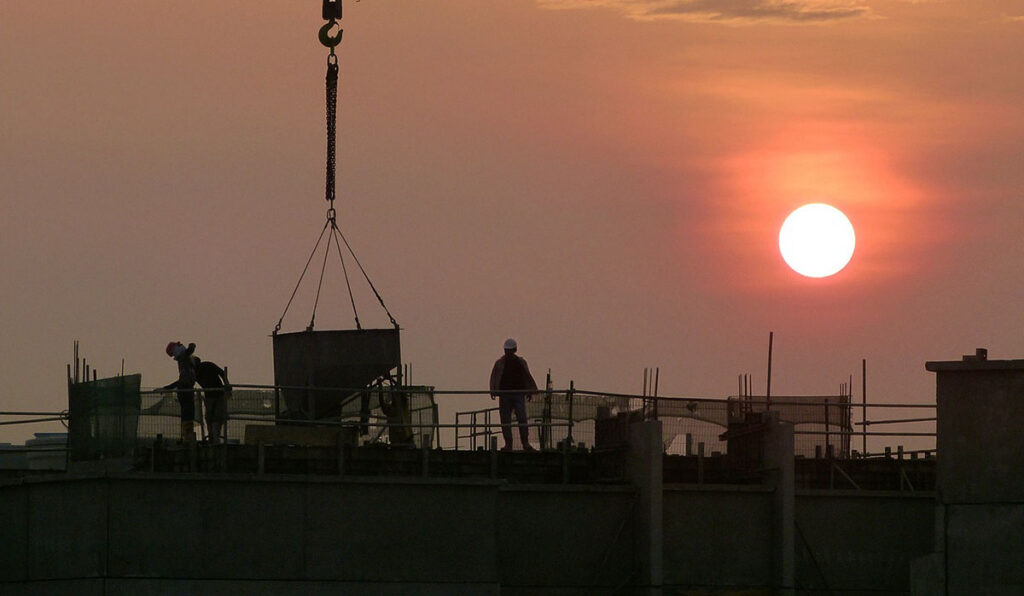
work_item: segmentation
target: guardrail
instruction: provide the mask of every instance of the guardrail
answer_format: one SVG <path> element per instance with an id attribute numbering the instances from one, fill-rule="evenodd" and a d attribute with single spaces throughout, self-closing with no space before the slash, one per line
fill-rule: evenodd
<path id="1" fill-rule="evenodd" d="M 920 416 L 854 421 L 852 417 L 855 407 L 865 414 L 869 406 L 887 411 L 905 409 L 935 410 L 935 404 L 891 403 L 851 404 L 848 396 L 780 396 L 770 400 L 748 396 L 726 398 L 686 397 L 661 397 L 569 389 L 565 392 L 536 392 L 533 404 L 540 398 L 549 400 L 554 395 L 566 401 L 556 415 L 543 417 L 535 406 L 531 415 L 531 428 L 542 429 L 559 420 L 568 428 L 568 436 L 593 444 L 593 423 L 597 418 L 622 415 L 637 415 L 645 419 L 662 420 L 666 452 L 685 455 L 704 453 L 725 453 L 726 447 L 722 435 L 731 423 L 742 422 L 745 414 L 776 410 L 782 420 L 794 423 L 797 456 L 852 458 L 889 456 L 893 453 L 932 456 L 936 448 L 935 429 L 914 430 L 910 428 L 872 431 L 867 428 L 872 425 L 912 425 L 935 422 L 937 418 Z M 492 436 L 497 407 L 458 412 L 455 419 L 470 432 L 458 437 L 461 443 L 468 442 L 470 448 L 478 448 L 482 441 L 486 447 Z M 889 445 L 883 444 L 899 438 L 906 439 L 905 444 Z M 543 437 L 551 433 L 538 432 L 543 445 Z M 868 439 L 872 440 L 872 450 L 868 450 Z M 854 444 L 859 436 L 861 445 Z M 583 418 L 575 414 L 587 413 Z"/>
<path id="2" fill-rule="evenodd" d="M 936 409 L 934 404 L 891 403 L 853 404 L 846 395 L 820 396 L 778 396 L 769 400 L 752 395 L 724 398 L 655 396 L 577 390 L 571 383 L 568 389 L 539 389 L 527 405 L 531 445 L 549 449 L 560 444 L 594 446 L 599 419 L 623 416 L 662 420 L 666 452 L 687 455 L 725 453 L 726 445 L 722 436 L 731 423 L 742 422 L 745 415 L 777 409 L 782 419 L 794 423 L 798 456 L 871 457 L 895 450 L 906 454 L 931 453 L 935 451 L 935 431 L 894 427 L 934 423 L 935 417 L 902 414 L 899 409 Z M 360 428 L 360 442 L 388 442 L 391 429 L 413 431 L 418 446 L 449 449 L 489 448 L 502 429 L 496 406 L 455 412 L 455 424 L 441 424 L 436 398 L 452 400 L 462 397 L 491 397 L 490 390 L 438 390 L 432 387 L 408 387 L 378 386 L 352 389 L 248 384 L 232 384 L 228 405 L 227 438 L 242 441 L 247 424 L 335 424 Z M 179 436 L 177 393 L 182 390 L 160 389 L 139 390 L 138 419 L 126 440 L 149 439 L 161 434 L 171 439 Z M 337 413 L 326 419 L 303 409 L 303 397 L 324 392 L 337 394 Z M 64 413 L 20 412 L 37 418 L 0 424 L 45 422 L 64 419 Z M 863 419 L 870 407 L 898 413 L 894 418 Z M 198 420 L 202 421 L 202 388 L 183 390 L 196 395 Z M 511 428 L 515 445 L 519 443 L 518 420 L 512 420 L 506 427 Z M 862 421 L 856 422 L 851 419 L 855 408 L 861 408 Z M 906 439 L 906 445 L 885 445 L 894 438 Z M 130 416 L 135 414 L 112 410 L 110 416 Z M 885 430 L 869 430 L 869 426 L 888 425 Z M 392 407 L 399 396 L 404 400 L 398 409 Z M 861 449 L 853 448 L 859 435 Z M 200 438 L 206 429 L 199 424 Z"/>
<path id="3" fill-rule="evenodd" d="M 41 441 L 36 445 L 0 445 L 0 470 L 63 470 L 67 468 L 69 452 L 68 438 L 66 432 L 61 443 L 57 444 L 48 439 L 40 437 L 37 432 L 35 441 Z M 68 416 L 67 412 L 13 411 L 0 411 L 0 426 L 33 425 L 54 422 L 67 422 Z M 54 458 L 51 454 L 63 454 L 63 457 Z M 6 420 L 7 417 L 19 418 L 14 420 Z"/>
<path id="4" fill-rule="evenodd" d="M 438 390 L 431 387 L 407 387 L 335 388 L 244 384 L 232 384 L 228 408 L 228 439 L 241 440 L 244 436 L 244 424 L 284 424 L 358 427 L 362 430 L 372 429 L 377 431 L 361 439 L 366 442 L 386 441 L 391 429 L 413 429 L 422 437 L 416 442 L 421 445 L 425 437 L 433 448 L 474 449 L 490 441 L 480 438 L 499 435 L 502 425 L 493 419 L 465 421 L 461 413 L 457 413 L 454 425 L 440 423 L 435 397 L 485 397 L 491 395 L 490 391 L 468 390 Z M 155 438 L 158 434 L 176 438 L 179 431 L 174 425 L 180 411 L 176 398 L 177 389 L 156 388 L 141 390 L 139 433 L 143 438 Z M 310 412 L 290 409 L 287 403 L 288 392 L 313 395 L 326 393 L 337 394 L 336 414 L 330 418 L 313 417 Z M 535 421 L 529 424 L 532 434 L 549 433 L 554 429 L 573 426 L 572 420 L 564 423 Z M 396 395 L 407 396 L 408 408 L 402 413 L 387 413 L 381 402 L 393 402 Z M 203 417 L 202 388 L 193 388 L 182 391 L 196 395 L 197 421 Z M 550 391 L 547 396 L 565 395 L 566 391 Z M 203 434 L 206 428 L 199 426 L 197 430 Z M 441 431 L 449 431 L 445 439 Z M 515 421 L 507 426 L 518 426 Z"/>

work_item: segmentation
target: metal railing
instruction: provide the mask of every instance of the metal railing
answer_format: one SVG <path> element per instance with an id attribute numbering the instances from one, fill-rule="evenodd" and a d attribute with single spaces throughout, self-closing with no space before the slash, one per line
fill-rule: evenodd
<path id="1" fill-rule="evenodd" d="M 0 470 L 67 470 L 69 450 L 67 433 L 34 433 L 36 437 L 30 441 L 39 441 L 38 444 L 10 445 L 0 445 Z M 10 411 L 0 411 L 0 426 L 36 425 L 55 422 L 67 423 L 68 417 L 67 412 Z M 63 440 L 56 443 L 44 436 L 53 434 L 59 439 L 59 435 L 63 434 Z M 6 418 L 16 418 L 11 421 Z"/>
<path id="2" fill-rule="evenodd" d="M 778 410 L 782 419 L 794 422 L 798 455 L 809 457 L 831 454 L 837 457 L 871 457 L 887 453 L 935 453 L 935 430 L 911 430 L 895 427 L 933 423 L 936 417 L 907 415 L 900 409 L 935 409 L 935 404 L 850 404 L 847 396 L 776 396 L 769 401 L 749 396 L 725 398 L 654 396 L 577 390 L 571 383 L 569 389 L 543 389 L 536 391 L 527 406 L 530 445 L 543 448 L 571 445 L 595 446 L 598 420 L 623 416 L 662 420 L 666 452 L 687 455 L 727 452 L 722 434 L 746 412 Z M 491 397 L 490 390 L 438 390 L 432 387 L 319 388 L 249 384 L 232 384 L 228 410 L 227 433 L 229 440 L 242 442 L 246 425 L 334 425 L 360 428 L 360 443 L 388 442 L 391 429 L 413 431 L 418 446 L 442 449 L 466 449 L 491 448 L 492 440 L 502 435 L 497 406 L 456 412 L 453 424 L 440 423 L 436 398 Z M 135 436 L 140 440 L 155 439 L 157 435 L 178 438 L 180 413 L 174 389 L 147 389 L 139 392 L 140 402 Z M 337 395 L 337 416 L 310 420 L 284 403 L 288 392 L 314 395 L 320 391 Z M 0 425 L 48 422 L 65 419 L 63 412 L 0 412 L 34 417 L 28 420 L 0 421 Z M 893 418 L 851 420 L 854 408 L 877 408 L 898 414 Z M 401 413 L 388 415 L 384 405 L 401 394 L 411 403 Z M 202 388 L 193 388 L 200 421 L 203 417 Z M 519 445 L 518 419 L 508 423 L 516 449 Z M 897 438 L 907 439 L 906 444 L 886 444 Z M 887 430 L 869 430 L 877 424 Z M 205 428 L 197 425 L 202 440 Z M 418 395 L 424 398 L 416 403 L 410 402 Z M 860 450 L 854 446 L 860 436 Z"/>
<path id="3" fill-rule="evenodd" d="M 855 407 L 865 414 L 869 406 L 885 410 L 916 409 L 936 410 L 934 404 L 887 403 L 869 404 L 852 404 L 848 396 L 778 396 L 770 400 L 748 396 L 726 398 L 686 397 L 660 397 L 569 389 L 565 392 L 539 391 L 536 395 L 561 394 L 568 404 L 554 416 L 540 417 L 534 407 L 530 421 L 531 429 L 559 423 L 569 427 L 569 433 L 585 445 L 593 445 L 593 424 L 600 418 L 638 413 L 644 419 L 662 420 L 666 452 L 687 455 L 699 453 L 726 453 L 727 447 L 721 436 L 731 423 L 742 422 L 746 412 L 778 411 L 781 419 L 794 424 L 797 456 L 838 458 L 888 456 L 893 453 L 934 455 L 936 447 L 935 428 L 922 430 L 897 428 L 874 431 L 867 429 L 872 425 L 913 425 L 936 422 L 934 416 L 902 416 L 853 422 L 852 418 Z M 457 443 L 473 448 L 488 446 L 496 427 L 497 407 L 457 412 L 456 419 L 459 427 L 468 429 L 466 433 L 459 435 Z M 887 444 L 898 438 L 905 439 L 905 444 Z M 870 437 L 872 450 L 867 449 Z M 854 444 L 859 436 L 861 445 Z M 575 413 L 566 414 L 570 407 Z"/>
<path id="4" fill-rule="evenodd" d="M 246 424 L 271 425 L 277 424 L 353 427 L 375 431 L 363 436 L 361 443 L 386 442 L 391 429 L 410 429 L 427 438 L 431 448 L 472 449 L 490 445 L 490 438 L 500 436 L 502 427 L 495 408 L 456 413 L 454 425 L 439 422 L 436 397 L 488 397 L 491 391 L 467 390 L 437 390 L 433 388 L 388 386 L 358 389 L 240 384 L 231 384 L 227 425 L 229 441 L 243 441 Z M 533 403 L 542 409 L 528 424 L 534 445 L 554 445 L 553 436 L 560 435 L 563 440 L 573 436 L 575 409 L 570 390 L 543 390 L 536 392 Z M 141 405 L 138 435 L 143 440 L 155 439 L 159 434 L 174 438 L 180 430 L 175 426 L 181 412 L 175 397 L 178 390 L 160 388 L 140 390 Z M 282 394 L 289 391 L 296 392 L 337 394 L 339 415 L 329 418 L 304 419 L 295 416 L 282 401 Z M 363 399 L 380 395 L 391 396 L 403 394 L 408 396 L 429 395 L 429 400 L 409 407 L 406 413 L 410 419 L 403 421 L 390 418 L 377 407 L 366 408 Z M 204 415 L 203 388 L 184 390 L 195 394 L 196 420 L 200 421 Z M 505 425 L 513 430 L 515 447 L 520 448 L 517 420 Z M 567 412 L 567 419 L 563 421 L 552 420 L 552 409 L 556 416 Z M 199 437 L 204 439 L 205 428 L 198 424 Z"/>

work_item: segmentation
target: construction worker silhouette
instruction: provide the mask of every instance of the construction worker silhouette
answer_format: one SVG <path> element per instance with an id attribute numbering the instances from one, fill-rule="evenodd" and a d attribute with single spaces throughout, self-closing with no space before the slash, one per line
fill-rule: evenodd
<path id="1" fill-rule="evenodd" d="M 515 339 L 509 338 L 504 343 L 504 355 L 496 361 L 492 369 L 490 380 L 490 388 L 492 400 L 497 396 L 499 404 L 499 415 L 504 443 L 503 451 L 511 451 L 513 446 L 511 424 L 511 414 L 515 412 L 519 428 L 521 441 L 524 451 L 534 451 L 529 441 L 529 430 L 525 402 L 532 397 L 532 393 L 537 390 L 537 385 L 530 372 L 526 360 L 516 354 L 517 344 Z"/>
<path id="2" fill-rule="evenodd" d="M 193 342 L 186 347 L 178 341 L 172 341 L 166 345 L 166 353 L 176 361 L 178 366 L 178 379 L 164 387 L 164 389 L 177 389 L 176 397 L 180 407 L 181 439 L 182 443 L 194 440 L 195 398 L 193 389 L 195 382 L 195 371 L 192 359 L 192 355 L 196 347 Z"/>
<path id="3" fill-rule="evenodd" d="M 217 444 L 226 439 L 227 399 L 230 395 L 231 389 L 226 370 L 211 361 L 204 361 L 194 355 L 193 360 L 196 380 L 203 389 L 203 402 L 208 435 L 211 444 Z"/>

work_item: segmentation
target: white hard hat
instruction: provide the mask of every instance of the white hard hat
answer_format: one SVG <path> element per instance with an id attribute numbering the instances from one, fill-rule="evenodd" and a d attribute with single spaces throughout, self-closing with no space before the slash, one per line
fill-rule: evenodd
<path id="1" fill-rule="evenodd" d="M 516 340 L 512 338 L 507 338 L 504 343 L 504 350 L 517 350 L 517 344 Z"/>

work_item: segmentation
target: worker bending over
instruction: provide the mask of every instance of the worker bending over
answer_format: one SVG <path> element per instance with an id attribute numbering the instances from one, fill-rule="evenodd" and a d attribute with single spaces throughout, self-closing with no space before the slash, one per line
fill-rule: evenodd
<path id="1" fill-rule="evenodd" d="M 197 357 L 193 357 L 196 373 L 196 380 L 203 389 L 203 402 L 208 433 L 211 444 L 217 444 L 226 439 L 227 399 L 230 395 L 231 389 L 227 376 L 227 371 L 210 361 L 204 361 Z"/>
<path id="2" fill-rule="evenodd" d="M 195 440 L 194 429 L 195 410 L 194 401 L 195 368 L 193 364 L 192 355 L 196 346 L 192 342 L 186 347 L 178 341 L 172 341 L 166 345 L 166 353 L 176 361 L 178 366 L 178 379 L 164 387 L 164 389 L 176 389 L 177 393 L 176 397 L 180 408 L 181 434 L 181 441 L 184 443 Z"/>

